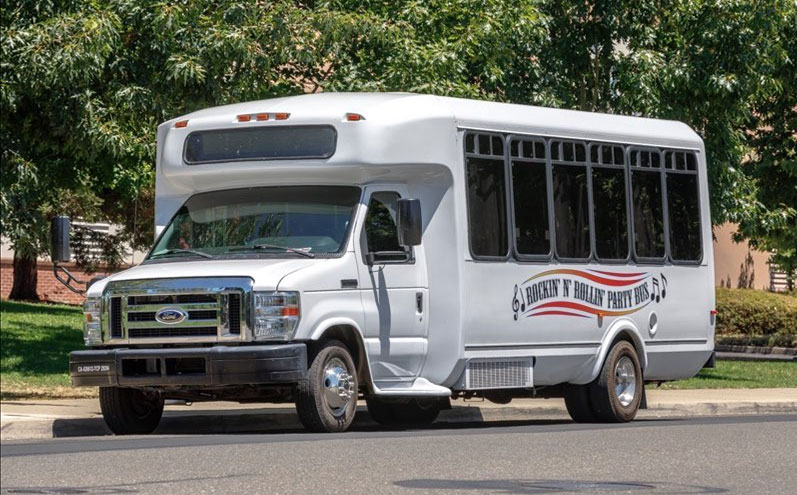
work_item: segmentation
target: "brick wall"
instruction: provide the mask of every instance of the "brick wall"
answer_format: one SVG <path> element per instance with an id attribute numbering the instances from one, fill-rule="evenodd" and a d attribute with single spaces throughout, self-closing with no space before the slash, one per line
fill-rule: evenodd
<path id="1" fill-rule="evenodd" d="M 82 305 L 85 296 L 73 292 L 66 288 L 53 276 L 52 263 L 40 260 L 37 265 L 37 292 L 41 300 L 45 301 L 77 305 Z M 0 298 L 7 299 L 13 284 L 13 259 L 1 259 L 0 264 Z M 79 281 L 87 281 L 94 277 L 108 274 L 104 272 L 98 272 L 88 275 L 84 272 L 76 269 L 72 263 L 65 265 Z M 78 288 L 84 287 L 77 285 Z"/>

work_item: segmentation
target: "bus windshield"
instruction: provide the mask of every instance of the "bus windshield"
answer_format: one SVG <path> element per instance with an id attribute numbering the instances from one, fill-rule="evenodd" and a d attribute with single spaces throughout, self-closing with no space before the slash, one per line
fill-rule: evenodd
<path id="1" fill-rule="evenodd" d="M 313 257 L 317 254 L 328 255 L 342 251 L 360 196 L 360 188 L 350 186 L 284 186 L 280 187 L 263 187 L 217 191 L 197 194 L 188 199 L 175 215 L 148 256 L 148 260 L 167 258 L 209 258 L 261 254 L 290 257 Z"/>

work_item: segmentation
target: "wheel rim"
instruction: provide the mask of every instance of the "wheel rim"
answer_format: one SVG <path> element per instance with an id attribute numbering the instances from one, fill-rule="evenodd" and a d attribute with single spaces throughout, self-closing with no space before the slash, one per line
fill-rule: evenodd
<path id="1" fill-rule="evenodd" d="M 324 369 L 323 380 L 323 396 L 327 406 L 331 413 L 337 417 L 344 415 L 349 405 L 355 398 L 356 394 L 354 380 L 345 364 L 340 359 L 334 358 L 329 361 Z"/>
<path id="2" fill-rule="evenodd" d="M 636 393 L 636 376 L 634 363 L 629 357 L 623 356 L 618 361 L 615 367 L 615 394 L 620 404 L 624 407 L 628 407 L 634 400 Z"/>

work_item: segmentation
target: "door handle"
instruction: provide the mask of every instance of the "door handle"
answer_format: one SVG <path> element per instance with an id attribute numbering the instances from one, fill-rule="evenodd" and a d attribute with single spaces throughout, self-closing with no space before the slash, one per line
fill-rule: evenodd
<path id="1" fill-rule="evenodd" d="M 422 314 L 423 312 L 423 293 L 421 292 L 416 292 L 416 309 L 418 314 Z"/>

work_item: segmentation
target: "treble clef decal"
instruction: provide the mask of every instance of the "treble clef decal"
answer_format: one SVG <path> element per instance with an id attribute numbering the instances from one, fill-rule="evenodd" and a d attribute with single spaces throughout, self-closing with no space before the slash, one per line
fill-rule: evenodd
<path id="1" fill-rule="evenodd" d="M 514 320 L 518 320 L 518 313 L 521 309 L 521 307 L 526 305 L 521 303 L 518 299 L 518 294 L 519 290 L 518 285 L 514 285 L 514 294 L 512 304 L 514 315 Z"/>

